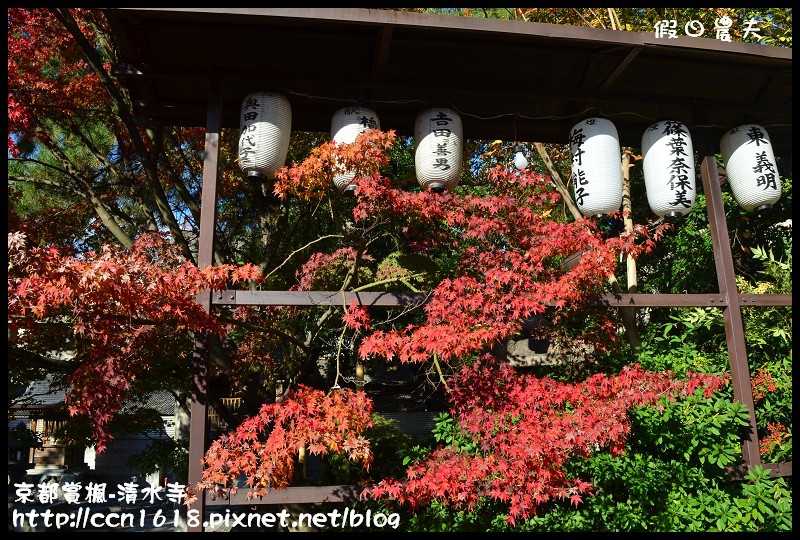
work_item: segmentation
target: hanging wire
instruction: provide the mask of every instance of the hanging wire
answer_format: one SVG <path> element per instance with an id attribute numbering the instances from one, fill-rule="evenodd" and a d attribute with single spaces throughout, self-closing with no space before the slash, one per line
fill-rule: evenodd
<path id="1" fill-rule="evenodd" d="M 461 110 L 456 106 L 448 105 L 460 115 L 481 120 L 494 120 L 511 116 L 514 120 L 514 137 L 516 141 L 516 118 L 534 121 L 543 120 L 564 120 L 581 117 L 594 110 L 601 116 L 608 118 L 627 116 L 636 116 L 651 122 L 656 122 L 659 118 L 647 116 L 633 111 L 626 111 L 610 113 L 604 112 L 602 108 L 595 105 L 588 106 L 578 112 L 562 116 L 556 115 L 532 116 L 511 112 L 498 114 L 490 116 L 483 116 Z M 282 92 L 291 95 L 316 100 L 323 100 L 337 102 L 345 104 L 352 103 L 353 99 L 347 99 L 316 95 L 283 89 Z M 374 103 L 399 105 L 412 104 L 419 104 L 425 106 L 432 106 L 427 101 L 415 99 L 407 100 L 369 100 Z M 727 129 L 732 126 L 725 126 L 717 124 L 686 124 L 691 128 L 712 128 Z M 778 127 L 791 127 L 791 124 L 779 123 L 762 124 L 765 128 Z"/>

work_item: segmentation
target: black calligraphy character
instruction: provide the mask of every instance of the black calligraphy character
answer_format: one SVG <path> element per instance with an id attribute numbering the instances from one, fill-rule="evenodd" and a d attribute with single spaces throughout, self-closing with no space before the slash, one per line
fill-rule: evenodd
<path id="1" fill-rule="evenodd" d="M 584 187 L 580 187 L 575 190 L 575 199 L 577 204 L 582 206 L 584 203 L 584 198 L 589 196 L 589 195 L 588 191 L 587 193 Z"/>
<path id="2" fill-rule="evenodd" d="M 451 151 L 447 150 L 447 143 L 443 143 L 441 144 L 437 144 L 437 147 L 434 153 L 434 154 L 442 156 L 444 156 L 448 155 L 452 153 Z"/>
<path id="3" fill-rule="evenodd" d="M 451 165 L 448 164 L 448 162 L 447 158 L 436 158 L 435 162 L 433 165 L 434 168 L 441 168 L 441 170 L 447 170 L 451 168 Z"/>
<path id="4" fill-rule="evenodd" d="M 574 163 L 580 166 L 582 166 L 582 155 L 586 152 L 579 147 L 573 152 L 573 159 L 572 157 L 573 163 Z"/>
<path id="5" fill-rule="evenodd" d="M 669 166 L 669 170 L 673 173 L 678 174 L 684 173 L 688 173 L 689 169 L 689 165 L 686 162 L 684 158 L 680 157 L 675 157 L 672 161 Z"/>
<path id="6" fill-rule="evenodd" d="M 689 187 L 689 179 L 688 175 L 684 174 L 671 174 L 669 181 L 669 185 L 671 190 L 680 190 L 685 193 Z"/>
<path id="7" fill-rule="evenodd" d="M 585 171 L 578 169 L 574 170 L 570 180 L 574 183 L 575 187 L 575 200 L 579 205 L 583 205 L 583 199 L 589 196 L 589 194 L 583 186 L 589 183 L 585 176 Z"/>
<path id="8" fill-rule="evenodd" d="M 687 156 L 684 147 L 687 144 L 685 140 L 679 137 L 674 137 L 669 140 L 669 145 L 672 149 L 670 153 L 672 155 L 679 155 Z"/>
<path id="9" fill-rule="evenodd" d="M 662 134 L 669 135 L 681 135 L 687 133 L 682 129 L 682 125 L 680 122 L 670 121 L 666 121 L 665 128 Z"/>
<path id="10" fill-rule="evenodd" d="M 756 154 L 756 166 L 752 168 L 754 172 L 761 173 L 765 172 L 765 171 L 774 173 L 775 171 L 773 165 L 767 157 L 765 150 L 764 152 Z"/>
<path id="11" fill-rule="evenodd" d="M 446 116 L 445 112 L 440 111 L 435 118 L 432 118 L 431 121 L 437 123 L 435 124 L 439 126 L 446 125 L 450 122 L 452 122 L 452 119 Z"/>
<path id="12" fill-rule="evenodd" d="M 255 108 L 259 107 L 258 99 L 254 98 L 248 98 L 245 103 L 242 109 L 243 110 L 250 108 Z"/>
<path id="13" fill-rule="evenodd" d="M 764 190 L 771 189 L 777 189 L 776 176 L 774 173 L 768 173 L 758 177 L 757 180 L 757 186 L 764 186 Z"/>
<path id="14" fill-rule="evenodd" d="M 669 204 L 674 207 L 680 205 L 686 208 L 690 208 L 691 204 L 690 200 L 686 198 L 686 190 L 683 190 L 676 192 L 677 199 Z"/>
<path id="15" fill-rule="evenodd" d="M 246 146 L 253 147 L 257 146 L 255 141 L 251 135 L 243 135 L 240 139 L 240 146 Z"/>
<path id="16" fill-rule="evenodd" d="M 358 122 L 365 128 L 372 129 L 376 129 L 378 124 L 375 118 L 371 116 L 370 117 L 362 116 Z"/>
<path id="17" fill-rule="evenodd" d="M 254 154 L 255 154 L 255 149 L 252 147 L 240 147 L 238 154 L 239 158 L 244 160 L 244 159 L 248 158 L 249 155 Z"/>
<path id="18" fill-rule="evenodd" d="M 768 143 L 764 139 L 764 133 L 756 126 L 751 126 L 751 127 L 746 134 L 750 137 L 750 141 L 748 141 L 748 144 L 755 142 L 758 147 L 762 143 Z"/>
<path id="19" fill-rule="evenodd" d="M 583 132 L 582 128 L 578 128 L 570 134 L 570 145 L 574 145 L 577 147 L 573 153 L 573 158 L 572 156 L 573 163 L 577 163 L 578 165 L 582 165 L 582 156 L 585 152 L 581 148 L 586 138 Z"/>

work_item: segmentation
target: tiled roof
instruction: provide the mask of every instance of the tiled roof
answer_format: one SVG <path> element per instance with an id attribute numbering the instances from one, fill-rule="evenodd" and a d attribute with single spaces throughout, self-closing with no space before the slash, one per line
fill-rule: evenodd
<path id="1" fill-rule="evenodd" d="M 54 407 L 63 404 L 67 389 L 59 384 L 58 380 L 54 375 L 48 374 L 44 379 L 31 383 L 22 395 L 21 400 L 28 400 L 32 401 L 31 407 Z M 170 416 L 174 415 L 175 407 L 175 398 L 170 392 L 164 391 L 157 391 L 149 394 L 143 405 L 149 408 L 155 409 L 161 416 Z M 130 408 L 130 405 L 124 406 L 122 408 Z"/>
<path id="2" fill-rule="evenodd" d="M 64 402 L 64 397 L 66 393 L 66 388 L 61 386 L 54 375 L 49 374 L 42 380 L 36 381 L 30 384 L 23 395 L 23 399 L 32 399 L 37 405 L 48 406 L 52 406 L 60 404 Z"/>

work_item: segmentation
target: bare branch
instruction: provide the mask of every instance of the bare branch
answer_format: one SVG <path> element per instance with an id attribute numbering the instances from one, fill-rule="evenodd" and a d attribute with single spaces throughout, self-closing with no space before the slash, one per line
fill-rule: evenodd
<path id="1" fill-rule="evenodd" d="M 343 238 L 343 235 L 325 235 L 309 242 L 303 246 L 291 252 L 285 259 L 281 264 L 276 267 L 270 272 L 263 277 L 266 279 L 270 277 L 283 266 L 288 263 L 291 258 L 298 253 L 306 249 L 312 245 L 318 242 L 328 238 Z"/>

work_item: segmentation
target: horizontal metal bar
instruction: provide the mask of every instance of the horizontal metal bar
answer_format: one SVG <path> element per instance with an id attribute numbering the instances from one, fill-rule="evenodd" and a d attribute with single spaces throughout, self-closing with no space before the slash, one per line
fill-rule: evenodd
<path id="1" fill-rule="evenodd" d="M 258 305 L 281 306 L 318 306 L 347 305 L 354 301 L 363 306 L 379 306 L 383 307 L 406 306 L 425 303 L 430 295 L 426 293 L 386 292 L 301 291 L 248 291 L 226 290 L 213 293 L 212 303 L 216 305 Z M 617 307 L 726 307 L 728 303 L 725 297 L 719 294 L 604 294 L 589 303 L 594 306 Z M 792 305 L 792 296 L 785 295 L 741 295 L 741 303 L 745 306 L 773 306 Z"/>
<path id="2" fill-rule="evenodd" d="M 763 468 L 770 471 L 771 477 L 775 478 L 780 477 L 792 477 L 792 461 L 787 462 L 775 463 L 761 463 Z M 744 465 L 727 468 L 726 469 L 728 476 L 731 480 L 744 480 L 745 477 L 749 469 Z"/>
<path id="3" fill-rule="evenodd" d="M 791 461 L 787 462 L 775 463 L 761 464 L 766 469 L 770 469 L 772 477 L 781 477 L 792 476 L 792 462 Z"/>
<path id="4" fill-rule="evenodd" d="M 264 497 L 248 499 L 249 488 L 241 489 L 236 493 L 227 497 L 219 496 L 215 499 L 213 493 L 205 492 L 205 506 L 263 505 L 268 504 L 282 504 L 357 501 L 363 488 L 350 485 L 332 485 L 325 486 L 288 487 L 284 489 L 270 491 Z"/>
<path id="5" fill-rule="evenodd" d="M 753 294 L 740 294 L 740 302 L 743 307 L 754 306 L 792 306 L 792 294 L 763 294 L 759 295 Z"/>
<path id="6" fill-rule="evenodd" d="M 308 291 L 245 291 L 228 290 L 215 292 L 212 299 L 212 304 L 223 305 L 258 305 L 281 306 L 345 306 L 354 301 L 363 306 L 406 306 L 424 303 L 430 295 L 423 293 L 385 292 Z"/>
<path id="7" fill-rule="evenodd" d="M 724 295 L 717 294 L 604 294 L 599 296 L 590 304 L 595 306 L 616 307 L 726 307 L 728 303 Z"/>

